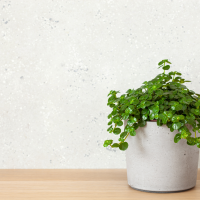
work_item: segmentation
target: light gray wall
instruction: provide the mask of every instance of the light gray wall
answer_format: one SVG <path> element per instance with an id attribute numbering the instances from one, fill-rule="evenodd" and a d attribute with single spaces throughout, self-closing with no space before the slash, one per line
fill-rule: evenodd
<path id="1" fill-rule="evenodd" d="M 107 107 L 107 95 L 111 89 L 120 90 L 123 94 L 127 89 L 139 87 L 143 81 L 151 79 L 163 70 L 157 70 L 157 63 L 163 59 L 169 59 L 173 64 L 172 70 L 182 71 L 184 77 L 193 81 L 186 85 L 200 94 L 200 69 L 200 0 L 147 0 L 143 1 L 137 0 L 50 0 L 0 0 L 0 33 L 0 111 L 0 168 L 126 168 L 125 153 L 120 151 L 102 147 L 104 139 L 111 138 L 117 140 L 117 136 L 113 136 L 106 132 L 107 126 L 107 116 L 111 110 Z"/>

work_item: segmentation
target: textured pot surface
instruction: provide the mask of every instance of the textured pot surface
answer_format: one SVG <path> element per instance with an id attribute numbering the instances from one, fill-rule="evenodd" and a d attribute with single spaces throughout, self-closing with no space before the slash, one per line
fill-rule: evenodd
<path id="1" fill-rule="evenodd" d="M 126 151 L 127 174 L 128 184 L 132 187 L 136 189 L 154 192 L 173 192 L 177 191 L 186 190 L 194 187 L 196 184 L 198 165 L 199 152 L 199 148 L 195 146 L 188 146 L 185 139 L 181 139 L 178 143 L 174 143 L 174 135 L 179 131 L 170 132 L 169 128 L 165 125 L 158 127 L 156 122 L 147 122 L 146 126 L 138 128 L 136 136 L 128 136 L 126 141 L 127 141 L 129 145 Z M 190 125 L 186 127 L 188 127 L 191 132 L 193 128 Z M 127 121 L 125 121 L 124 126 L 126 126 Z M 192 131 L 192 136 L 195 136 Z"/>

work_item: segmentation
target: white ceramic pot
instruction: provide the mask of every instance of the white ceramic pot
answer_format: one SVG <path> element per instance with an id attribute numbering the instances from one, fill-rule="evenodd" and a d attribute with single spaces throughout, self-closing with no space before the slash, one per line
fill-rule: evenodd
<path id="1" fill-rule="evenodd" d="M 139 127 L 136 132 L 136 136 L 128 136 L 126 140 L 129 145 L 126 151 L 127 174 L 128 184 L 133 188 L 139 190 L 151 192 L 173 192 L 187 190 L 193 188 L 196 184 L 197 174 L 198 168 L 199 148 L 195 146 L 191 146 L 187 145 L 185 139 L 181 139 L 178 143 L 174 143 L 174 135 L 179 131 L 170 132 L 169 128 L 165 125 L 159 127 L 156 122 L 147 122 L 146 127 Z M 186 127 L 188 127 L 190 131 L 193 129 L 190 125 Z M 127 119 L 123 125 L 126 126 L 127 123 Z M 195 136 L 192 131 L 192 136 Z"/>

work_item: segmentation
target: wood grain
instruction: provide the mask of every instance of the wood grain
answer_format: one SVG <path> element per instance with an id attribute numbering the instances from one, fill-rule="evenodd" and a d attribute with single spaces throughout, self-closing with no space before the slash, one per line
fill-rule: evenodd
<path id="1" fill-rule="evenodd" d="M 115 180 L 127 180 L 126 175 L 126 170 L 124 169 L 0 169 L 0 181 L 16 180 L 25 181 L 23 180 L 30 181 L 37 181 L 42 180 L 46 181 L 57 180 L 78 181 L 89 181 L 96 180 L 100 181 Z"/>
<path id="2" fill-rule="evenodd" d="M 178 199 L 185 200 L 200 200 L 200 170 L 199 168 L 196 187 L 190 190 L 183 192 L 163 194 L 151 193 L 143 192 L 135 190 L 129 187 L 127 183 L 126 173 L 126 169 L 0 169 L 0 200 L 23 200 L 27 199 L 48 200 L 93 200 L 97 199 L 98 200 L 142 200 L 146 199 L 151 200 L 169 200 Z"/>

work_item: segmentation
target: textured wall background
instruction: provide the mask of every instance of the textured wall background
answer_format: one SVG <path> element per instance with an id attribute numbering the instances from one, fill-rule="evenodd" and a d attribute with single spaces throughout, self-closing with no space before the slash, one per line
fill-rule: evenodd
<path id="1" fill-rule="evenodd" d="M 125 153 L 120 151 L 102 147 L 103 141 L 108 138 L 117 140 L 117 136 L 112 137 L 106 131 L 110 108 L 106 106 L 107 102 L 107 95 L 111 89 L 120 90 L 123 94 L 127 89 L 139 87 L 143 81 L 151 79 L 162 71 L 157 69 L 157 63 L 161 60 L 167 58 L 174 64 L 172 70 L 182 71 L 184 77 L 193 81 L 186 85 L 200 94 L 200 62 L 199 58 L 200 52 L 200 0 L 147 0 L 143 1 L 135 0 L 53 0 L 0 0 L 0 7 L 0 103 L 0 168 L 125 168 Z"/>

